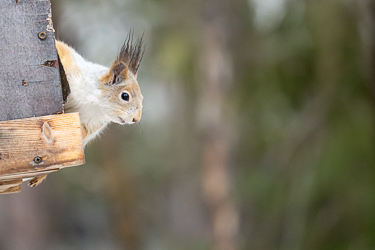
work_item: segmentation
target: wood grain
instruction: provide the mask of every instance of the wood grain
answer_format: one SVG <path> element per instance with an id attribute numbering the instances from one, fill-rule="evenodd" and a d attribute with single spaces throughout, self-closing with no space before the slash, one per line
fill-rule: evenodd
<path id="1" fill-rule="evenodd" d="M 0 122 L 0 181 L 18 178 L 26 178 L 48 173 L 47 171 L 55 171 L 60 168 L 79 165 L 84 163 L 84 156 L 82 144 L 82 137 L 80 127 L 80 122 L 78 113 L 64 114 Z"/>
<path id="2" fill-rule="evenodd" d="M 79 165 L 84 163 L 84 158 L 79 117 L 78 113 L 68 114 L 63 114 L 63 93 L 60 79 L 66 80 L 63 68 L 59 66 L 51 17 L 51 5 L 49 0 L 19 0 L 15 1 L 7 0 L 0 0 L 0 153 L 0 194 L 19 192 L 21 188 L 22 179 L 29 178 L 51 173 L 63 167 Z M 64 88 L 65 100 L 70 90 L 66 83 Z"/>
<path id="3" fill-rule="evenodd" d="M 21 191 L 21 188 L 22 180 L 18 179 L 20 180 L 16 180 L 2 181 L 0 183 L 0 194 L 2 194 L 17 193 Z"/>
<path id="4" fill-rule="evenodd" d="M 42 116 L 62 113 L 63 109 L 62 103 L 63 99 L 55 43 L 54 31 L 49 18 L 51 8 L 49 0 L 40 0 L 36 1 L 24 0 L 15 1 L 7 0 L 0 0 L 0 114 L 0 121 Z M 41 32 L 45 32 L 46 38 L 41 40 L 38 35 Z"/>

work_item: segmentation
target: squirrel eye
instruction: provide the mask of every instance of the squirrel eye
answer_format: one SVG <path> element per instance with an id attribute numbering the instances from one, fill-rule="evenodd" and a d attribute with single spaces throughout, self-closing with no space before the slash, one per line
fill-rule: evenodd
<path id="1" fill-rule="evenodd" d="M 130 97 L 128 93 L 125 92 L 121 94 L 121 99 L 125 101 L 129 101 Z"/>

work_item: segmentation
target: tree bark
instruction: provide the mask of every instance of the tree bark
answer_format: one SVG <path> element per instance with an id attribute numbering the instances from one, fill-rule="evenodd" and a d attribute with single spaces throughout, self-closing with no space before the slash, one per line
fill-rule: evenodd
<path id="1" fill-rule="evenodd" d="M 211 233 L 211 249 L 220 250 L 237 249 L 238 226 L 238 212 L 234 201 L 231 195 L 231 190 L 230 161 L 231 136 L 234 132 L 234 126 L 230 123 L 233 117 L 225 110 L 228 105 L 228 101 L 226 97 L 227 92 L 233 84 L 231 59 L 230 52 L 227 47 L 229 38 L 229 30 L 230 0 L 203 0 L 203 17 L 202 22 L 203 40 L 202 49 L 200 55 L 201 76 L 200 83 L 200 103 L 198 112 L 200 116 L 200 124 L 202 132 L 202 186 L 203 198 L 210 215 Z"/>

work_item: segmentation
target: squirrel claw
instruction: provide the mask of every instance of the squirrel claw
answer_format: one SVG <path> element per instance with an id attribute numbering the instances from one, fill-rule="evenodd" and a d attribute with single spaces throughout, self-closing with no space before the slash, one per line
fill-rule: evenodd
<path id="1" fill-rule="evenodd" d="M 34 187 L 38 185 L 43 182 L 44 179 L 46 179 L 47 175 L 41 175 L 43 176 L 39 176 L 34 178 L 30 180 L 28 184 L 30 187 Z"/>

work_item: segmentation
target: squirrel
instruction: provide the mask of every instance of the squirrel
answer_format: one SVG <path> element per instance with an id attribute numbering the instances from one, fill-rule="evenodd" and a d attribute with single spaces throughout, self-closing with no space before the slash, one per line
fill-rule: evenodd
<path id="1" fill-rule="evenodd" d="M 133 45 L 133 34 L 130 32 L 118 55 L 115 59 L 110 68 L 87 61 L 72 48 L 63 42 L 56 40 L 56 48 L 65 72 L 69 85 L 71 91 L 64 106 L 65 113 L 79 112 L 82 132 L 83 146 L 99 135 L 108 124 L 112 122 L 123 125 L 136 123 L 140 121 L 142 113 L 142 107 L 143 97 L 137 79 L 138 69 L 144 53 L 143 41 L 143 36 Z M 38 185 L 45 179 L 47 175 L 42 175 L 29 180 L 29 186 L 34 187 Z"/>

